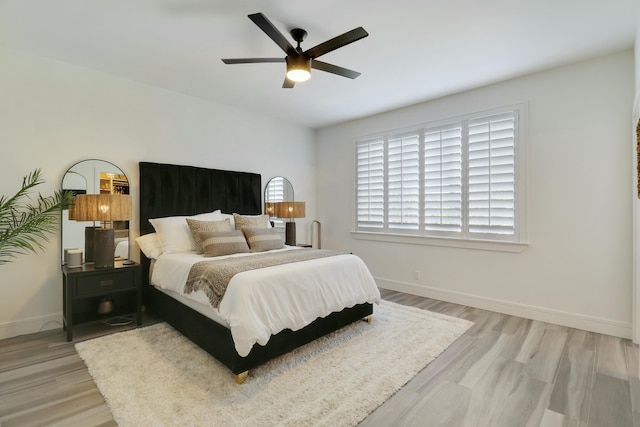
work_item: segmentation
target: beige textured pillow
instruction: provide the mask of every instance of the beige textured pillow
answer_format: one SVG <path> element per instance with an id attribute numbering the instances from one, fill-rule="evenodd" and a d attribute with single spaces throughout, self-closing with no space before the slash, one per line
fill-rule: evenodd
<path id="1" fill-rule="evenodd" d="M 285 247 L 283 240 L 276 230 L 272 228 L 265 228 L 245 227 L 243 230 L 245 236 L 248 244 L 252 252 L 259 252 L 277 249 L 281 249 Z"/>
<path id="2" fill-rule="evenodd" d="M 162 253 L 162 247 L 158 239 L 157 233 L 150 233 L 137 237 L 135 240 L 142 251 L 147 258 L 152 259 L 157 259 Z"/>
<path id="3" fill-rule="evenodd" d="M 235 213 L 232 215 L 234 216 L 235 228 L 237 230 L 241 230 L 246 227 L 266 228 L 270 226 L 269 223 L 269 215 L 242 215 Z"/>
<path id="4" fill-rule="evenodd" d="M 232 231 L 229 219 L 225 219 L 220 221 L 203 221 L 187 218 L 186 220 L 193 236 L 195 243 L 196 253 L 201 254 L 204 252 L 203 249 L 199 234 L 199 232 L 206 231 Z"/>
<path id="5" fill-rule="evenodd" d="M 198 233 L 202 244 L 204 255 L 208 257 L 213 257 L 238 253 L 245 253 L 250 251 L 243 233 L 240 231 L 206 231 Z"/>

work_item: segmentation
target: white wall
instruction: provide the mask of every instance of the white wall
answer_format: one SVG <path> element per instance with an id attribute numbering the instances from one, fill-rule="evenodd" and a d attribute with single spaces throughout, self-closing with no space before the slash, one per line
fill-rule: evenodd
<path id="1" fill-rule="evenodd" d="M 626 337 L 631 337 L 632 259 L 631 166 L 629 148 L 629 118 L 633 103 L 633 51 L 622 52 L 528 76 L 344 124 L 319 130 L 317 151 L 318 215 L 323 224 L 323 248 L 353 251 L 365 260 L 380 286 L 493 310 Z M 521 253 L 512 253 L 354 240 L 350 233 L 354 226 L 354 140 L 360 136 L 523 102 L 528 105 L 527 166 L 527 227 L 530 246 Z M 414 280 L 413 271 L 421 271 L 421 280 Z"/>
<path id="2" fill-rule="evenodd" d="M 100 158 L 118 165 L 129 176 L 134 205 L 133 233 L 138 233 L 137 209 L 139 186 L 138 161 L 183 164 L 262 173 L 263 186 L 274 175 L 283 175 L 293 183 L 297 198 L 307 202 L 307 219 L 298 220 L 298 242 L 308 242 L 307 228 L 315 212 L 315 157 L 314 134 L 311 130 L 251 113 L 230 108 L 71 65 L 0 48 L 0 145 L 0 194 L 12 196 L 19 188 L 23 177 L 36 168 L 42 168 L 46 183 L 38 188 L 45 195 L 60 187 L 63 175 L 70 166 L 83 159 Z M 46 246 L 46 253 L 19 257 L 15 262 L 0 266 L 0 338 L 60 327 L 62 306 L 60 237 L 56 233 Z"/>
<path id="3" fill-rule="evenodd" d="M 640 118 L 640 30 L 636 31 L 635 54 L 635 98 L 632 125 L 631 151 L 633 160 L 632 165 L 632 184 L 633 188 L 632 192 L 634 225 L 633 256 L 633 277 L 634 287 L 633 300 L 634 304 L 633 313 L 633 341 L 640 344 L 640 275 L 638 269 L 640 265 L 640 200 L 637 196 L 637 191 L 636 186 L 638 181 L 637 172 L 637 156 L 636 152 L 638 143 L 635 129 L 639 122 Z M 638 21 L 640 24 L 640 16 Z"/>

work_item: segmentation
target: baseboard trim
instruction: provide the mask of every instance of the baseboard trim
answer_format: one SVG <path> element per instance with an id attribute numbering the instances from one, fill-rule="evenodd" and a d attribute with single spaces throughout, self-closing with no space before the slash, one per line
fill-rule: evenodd
<path id="1" fill-rule="evenodd" d="M 17 336 L 30 334 L 62 327 L 62 315 L 59 313 L 19 320 L 0 324 L 0 339 L 10 338 Z"/>
<path id="2" fill-rule="evenodd" d="M 583 330 L 600 333 L 627 339 L 632 339 L 632 324 L 628 323 L 567 312 L 490 298 L 415 284 L 396 281 L 375 277 L 376 282 L 380 288 L 388 289 L 415 295 L 506 314 Z"/>
<path id="3" fill-rule="evenodd" d="M 495 299 L 404 282 L 375 277 L 376 282 L 380 288 L 388 289 L 415 295 L 506 314 L 604 334 L 627 339 L 632 339 L 632 324 L 556 310 Z M 62 327 L 60 314 L 53 314 L 0 324 L 0 339 L 9 338 Z"/>

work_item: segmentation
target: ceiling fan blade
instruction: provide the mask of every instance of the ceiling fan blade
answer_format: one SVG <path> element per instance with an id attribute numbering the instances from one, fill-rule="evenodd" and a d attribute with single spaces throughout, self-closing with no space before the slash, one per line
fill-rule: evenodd
<path id="1" fill-rule="evenodd" d="M 304 53 L 313 59 L 339 48 L 354 42 L 368 36 L 368 33 L 361 27 L 359 27 L 354 29 L 318 45 L 309 49 Z"/>
<path id="2" fill-rule="evenodd" d="M 293 88 L 296 82 L 286 77 L 285 78 L 282 88 Z"/>
<path id="3" fill-rule="evenodd" d="M 275 63 L 286 62 L 285 58 L 238 58 L 234 59 L 221 59 L 226 64 L 236 64 L 257 63 Z"/>
<path id="4" fill-rule="evenodd" d="M 288 54 L 296 52 L 294 48 L 280 31 L 261 13 L 249 14 L 248 17 L 274 41 L 284 52 Z"/>
<path id="5" fill-rule="evenodd" d="M 361 75 L 361 73 L 348 69 L 331 64 L 320 61 L 313 59 L 311 62 L 311 66 L 312 68 L 331 73 L 345 77 L 349 78 L 354 79 Z"/>

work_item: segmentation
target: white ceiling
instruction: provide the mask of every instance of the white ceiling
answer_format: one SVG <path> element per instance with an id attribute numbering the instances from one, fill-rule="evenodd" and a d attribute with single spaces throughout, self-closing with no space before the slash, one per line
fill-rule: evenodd
<path id="1" fill-rule="evenodd" d="M 271 0 L 0 0 L 0 46 L 83 66 L 137 81 L 244 109 L 253 110 L 315 128 L 385 111 L 563 64 L 632 47 L 640 18 L 640 0 L 398 0 Z M 309 34 L 302 46 L 305 50 L 360 25 L 370 33 L 368 37 L 319 58 L 323 61 L 361 72 L 361 76 L 354 80 L 315 70 L 310 80 L 291 89 L 281 89 L 285 71 L 285 64 L 224 65 L 220 58 L 285 56 L 281 49 L 246 16 L 261 11 L 288 37 L 290 28 L 301 27 Z"/>

